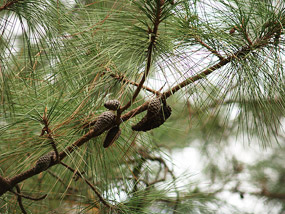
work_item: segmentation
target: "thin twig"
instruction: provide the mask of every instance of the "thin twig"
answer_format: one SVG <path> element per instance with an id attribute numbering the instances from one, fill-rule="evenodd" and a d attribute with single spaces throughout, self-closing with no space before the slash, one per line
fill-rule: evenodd
<path id="1" fill-rule="evenodd" d="M 120 108 L 120 112 L 122 112 L 129 108 L 133 102 L 134 102 L 140 91 L 149 73 L 152 61 L 152 55 L 155 44 L 155 39 L 156 41 L 158 31 L 158 27 L 160 23 L 161 13 L 162 11 L 163 1 L 157 1 L 157 11 L 153 29 L 151 32 L 149 32 L 151 36 L 151 40 L 148 49 L 147 56 L 147 60 L 145 72 L 140 82 L 133 95 L 131 100 L 124 106 Z"/>
<path id="2" fill-rule="evenodd" d="M 26 214 L 27 213 L 23 205 L 22 200 L 22 196 L 20 194 L 21 191 L 20 190 L 19 185 L 16 185 L 16 189 L 18 194 L 17 199 L 17 200 L 19 204 L 19 206 L 23 214 Z"/>
<path id="3" fill-rule="evenodd" d="M 45 194 L 41 196 L 36 198 L 37 197 L 33 197 L 21 194 L 18 192 L 19 193 L 12 191 L 14 190 L 10 190 L 12 193 L 18 196 L 31 200 L 35 201 L 39 201 L 45 199 L 47 196 L 47 194 Z M 17 185 L 16 186 L 17 188 Z"/>
<path id="4" fill-rule="evenodd" d="M 150 155 L 145 151 L 141 149 L 139 149 L 138 152 L 142 157 L 148 160 L 154 161 L 158 161 L 160 163 L 164 166 L 164 174 L 163 178 L 162 178 L 158 180 L 157 179 L 149 184 L 150 186 L 160 182 L 162 182 L 166 180 L 167 173 L 169 173 L 174 181 L 176 178 L 172 170 L 170 170 L 168 166 L 164 160 L 163 158 L 159 157 L 154 157 Z M 175 183 L 174 182 L 176 193 L 176 200 L 174 204 L 173 213 L 177 213 L 177 209 L 180 201 L 180 197 L 179 192 L 176 187 Z"/>
<path id="5" fill-rule="evenodd" d="M 63 184 L 64 187 L 68 187 L 67 186 L 62 179 L 50 170 L 47 170 L 47 171 L 52 177 L 56 178 L 59 182 Z"/>
<path id="6" fill-rule="evenodd" d="M 106 201 L 105 200 L 98 191 L 94 185 L 85 178 L 83 177 L 81 173 L 76 170 L 72 168 L 66 164 L 62 162 L 59 163 L 61 164 L 75 174 L 84 180 L 94 192 L 102 203 L 107 207 L 110 208 L 114 208 Z"/>
<path id="7" fill-rule="evenodd" d="M 49 121 L 47 115 L 47 107 L 45 107 L 44 113 L 42 117 L 42 122 L 44 125 L 43 130 L 42 128 L 41 136 L 44 135 L 45 131 L 47 134 L 47 136 L 50 141 L 50 143 L 55 153 L 56 158 L 56 162 L 59 162 L 59 154 L 54 140 L 52 136 L 52 132 L 49 127 Z"/>
<path id="8" fill-rule="evenodd" d="M 201 40 L 200 38 L 196 37 L 195 40 L 200 43 L 200 44 L 206 48 L 213 54 L 219 58 L 221 60 L 225 59 L 224 58 L 221 54 L 219 54 L 216 50 L 212 48 Z"/>
<path id="9" fill-rule="evenodd" d="M 111 73 L 113 74 L 108 74 L 115 79 L 116 79 L 123 82 L 123 83 L 127 83 L 138 87 L 139 85 L 139 83 L 131 81 L 127 79 L 123 76 L 118 75 Z M 141 88 L 146 90 L 156 95 L 160 95 L 160 92 L 150 88 L 146 86 L 141 86 Z"/>
<path id="10" fill-rule="evenodd" d="M 78 190 L 71 187 L 65 184 L 63 180 L 58 176 L 50 170 L 47 170 L 47 171 L 50 175 L 58 180 L 68 191 L 77 192 Z"/>

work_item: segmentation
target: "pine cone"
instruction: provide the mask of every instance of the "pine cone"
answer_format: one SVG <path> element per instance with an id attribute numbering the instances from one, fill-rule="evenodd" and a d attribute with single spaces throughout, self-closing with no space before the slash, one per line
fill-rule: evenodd
<path id="1" fill-rule="evenodd" d="M 115 99 L 116 100 L 108 100 L 104 105 L 107 109 L 112 110 L 118 110 L 120 106 L 120 101 L 119 101 Z"/>
<path id="2" fill-rule="evenodd" d="M 138 123 L 132 126 L 132 130 L 137 131 L 142 131 L 144 130 L 146 126 L 148 126 L 149 121 L 147 115 L 145 115 Z"/>
<path id="3" fill-rule="evenodd" d="M 108 132 L 104 141 L 103 146 L 105 148 L 106 148 L 112 145 L 119 137 L 121 133 L 121 128 L 120 130 L 119 126 L 114 126 L 116 127 L 111 128 Z"/>
<path id="4" fill-rule="evenodd" d="M 161 107 L 161 100 L 159 98 L 155 98 L 153 99 L 152 99 L 148 105 L 147 114 L 148 117 L 150 117 L 157 114 L 160 111 Z"/>
<path id="5" fill-rule="evenodd" d="M 158 127 L 162 125 L 170 116 L 171 114 L 171 110 L 170 106 L 166 105 L 163 105 L 160 109 L 160 111 L 155 115 L 154 115 L 151 117 L 146 116 L 142 118 L 143 119 L 136 124 L 137 125 L 132 126 L 132 130 L 137 131 L 143 131 L 145 132 Z"/>
<path id="6" fill-rule="evenodd" d="M 55 152 L 53 151 L 51 152 L 50 152 L 42 156 L 38 159 L 34 168 L 34 171 L 37 173 L 44 171 L 54 162 L 56 158 L 55 156 Z"/>
<path id="7" fill-rule="evenodd" d="M 161 100 L 158 98 L 153 98 L 148 105 L 147 114 L 141 119 L 142 120 L 135 125 L 131 128 L 135 131 L 140 131 L 144 130 L 147 126 L 150 126 L 149 121 L 151 121 L 154 116 L 159 113 L 159 112 L 161 108 Z"/>
<path id="8" fill-rule="evenodd" d="M 172 110 L 171 110 L 170 106 L 166 105 L 163 105 L 158 114 L 153 117 L 150 123 L 149 131 L 150 130 L 156 128 L 160 126 L 170 117 L 171 113 Z M 149 130 L 144 130 L 147 131 Z"/>
<path id="9" fill-rule="evenodd" d="M 113 125 L 115 121 L 116 117 L 112 112 L 108 111 L 107 112 L 103 112 L 98 118 L 94 126 L 95 137 L 101 134 L 105 131 L 111 128 Z"/>

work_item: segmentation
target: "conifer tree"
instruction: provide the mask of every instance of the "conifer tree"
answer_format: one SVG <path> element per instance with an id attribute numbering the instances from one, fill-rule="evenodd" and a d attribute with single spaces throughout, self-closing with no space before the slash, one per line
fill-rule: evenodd
<path id="1" fill-rule="evenodd" d="M 284 30 L 285 22 L 285 2 L 280 0 L 249 1 L 245 0 L 91 0 L 62 1 L 42 0 L 0 0 L 0 213 L 7 213 L 174 213 L 243 213 L 217 196 L 224 190 L 239 194 L 242 199 L 245 194 L 263 197 L 280 208 L 280 214 L 285 211 L 284 164 L 284 132 L 285 86 L 284 76 L 285 42 Z M 171 163 L 170 150 L 177 148 L 183 148 L 190 145 L 199 149 L 206 176 L 212 182 L 204 189 L 192 182 L 190 175 L 177 176 Z M 236 137 L 240 145 L 254 145 L 271 150 L 270 154 L 253 164 L 246 163 L 242 154 L 238 157 L 228 152 L 227 148 Z M 248 182 L 257 187 L 255 192 L 242 187 L 245 181 L 240 175 L 247 170 Z"/>

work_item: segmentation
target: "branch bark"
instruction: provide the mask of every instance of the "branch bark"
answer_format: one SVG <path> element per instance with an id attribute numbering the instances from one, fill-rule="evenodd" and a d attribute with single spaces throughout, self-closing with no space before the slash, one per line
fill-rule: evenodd
<path id="1" fill-rule="evenodd" d="M 21 192 L 20 188 L 17 184 L 16 186 L 16 189 L 18 194 L 19 194 L 17 197 L 17 200 L 19 204 L 19 206 L 23 214 L 26 214 L 27 213 L 23 205 L 22 200 L 22 196 L 20 195 Z"/>

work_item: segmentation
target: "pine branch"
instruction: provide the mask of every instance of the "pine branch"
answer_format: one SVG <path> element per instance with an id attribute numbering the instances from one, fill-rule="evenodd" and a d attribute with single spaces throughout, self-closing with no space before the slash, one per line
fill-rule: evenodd
<path id="1" fill-rule="evenodd" d="M 187 79 L 175 86 L 169 90 L 163 93 L 162 97 L 168 98 L 169 97 L 173 94 L 186 86 L 195 82 L 201 79 L 203 79 L 208 75 L 220 68 L 229 63 L 233 58 L 237 57 L 239 56 L 233 56 L 229 57 L 220 61 L 220 62 L 209 68 L 194 76 Z M 241 55 L 245 54 L 244 52 L 243 54 Z M 246 51 L 245 52 L 249 52 L 247 51 Z"/>
<path id="2" fill-rule="evenodd" d="M 221 60 L 225 59 L 224 58 L 221 54 L 220 56 L 220 52 L 219 54 L 218 51 L 212 48 L 202 41 L 200 38 L 196 37 L 195 40 L 200 43 L 200 44 L 206 48 L 213 54 L 219 58 Z"/>
<path id="3" fill-rule="evenodd" d="M 147 57 L 146 69 L 144 74 L 139 84 L 134 93 L 132 98 L 125 106 L 121 107 L 119 112 L 121 112 L 121 113 L 130 107 L 133 102 L 134 102 L 140 91 L 149 73 L 152 61 L 152 57 L 153 51 L 155 45 L 155 41 L 157 37 L 158 29 L 160 22 L 161 15 L 162 11 L 162 7 L 164 3 L 164 1 L 156 0 L 157 2 L 157 10 L 154 25 L 153 29 L 149 32 L 151 36 L 151 40 L 148 48 Z"/>
<path id="4" fill-rule="evenodd" d="M 263 191 L 259 193 L 251 193 L 259 196 L 264 196 L 268 198 L 282 200 L 284 201 L 285 199 L 285 194 L 283 193 L 284 194 L 280 193 L 275 193 L 267 191 Z"/>
<path id="5" fill-rule="evenodd" d="M 207 69 L 194 76 L 191 77 L 178 84 L 169 90 L 163 93 L 162 97 L 167 98 L 176 92 L 188 85 L 193 83 L 198 80 L 205 78 L 206 76 L 210 74 L 234 60 L 239 59 L 243 57 L 247 54 L 253 51 L 264 47 L 269 44 L 269 41 L 274 35 L 280 31 L 281 26 L 277 26 L 273 30 L 262 37 L 257 39 L 251 46 L 245 46 L 230 56 L 219 61 L 218 63 Z M 285 25 L 285 20 L 283 24 Z"/>
<path id="6" fill-rule="evenodd" d="M 146 109 L 147 111 L 148 105 L 150 101 L 146 101 L 146 102 L 136 108 L 131 110 L 123 115 L 121 116 L 123 117 L 121 117 L 123 121 L 126 121 L 135 116 L 145 111 Z"/>
<path id="7" fill-rule="evenodd" d="M 4 178 L 5 177 L 0 176 L 0 196 L 4 193 L 8 191 L 10 189 L 12 189 L 12 185 L 11 185 L 9 180 Z"/>
<path id="8" fill-rule="evenodd" d="M 127 79 L 123 76 L 121 75 L 117 75 L 113 73 L 110 73 L 109 76 L 113 77 L 113 78 L 123 82 L 124 83 L 128 83 L 135 86 L 139 87 L 139 83 L 131 81 Z M 84 123 L 81 128 L 84 129 L 85 129 L 92 126 L 96 124 L 97 119 L 95 119 L 95 120 Z M 156 95 L 161 95 L 160 91 L 157 91 L 146 86 L 142 86 L 141 88 L 146 90 Z M 122 120 L 125 121 L 127 117 L 125 116 L 123 116 Z M 109 72 L 110 72 L 110 70 L 109 68 L 105 69 Z M 106 74 L 104 71 L 102 75 L 104 75 Z M 137 112 L 136 114 L 140 113 L 141 112 Z"/>

